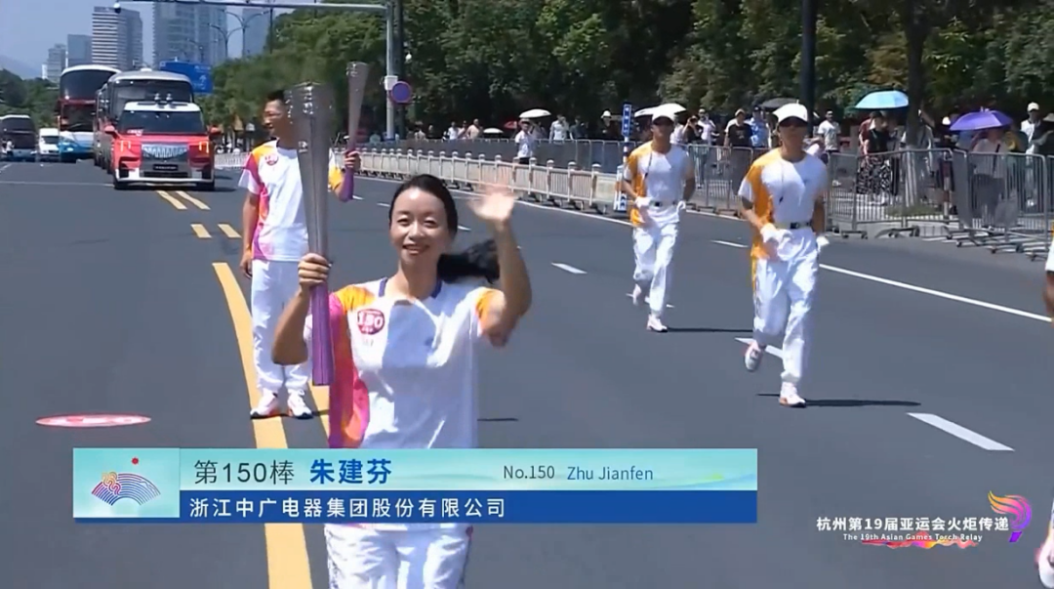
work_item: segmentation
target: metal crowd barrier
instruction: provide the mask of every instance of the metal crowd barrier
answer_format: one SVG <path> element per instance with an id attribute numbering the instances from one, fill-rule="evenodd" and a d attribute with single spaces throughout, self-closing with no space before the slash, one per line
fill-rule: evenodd
<path id="1" fill-rule="evenodd" d="M 846 236 L 942 236 L 960 246 L 971 245 L 987 247 L 993 252 L 1020 252 L 1034 258 L 1045 257 L 1050 241 L 1054 192 L 1054 162 L 1052 158 L 1021 154 L 979 154 L 948 150 L 907 150 L 866 157 L 847 153 L 828 153 L 831 188 L 827 201 L 828 230 Z M 513 164 L 507 155 L 482 152 L 407 151 L 402 149 L 366 147 L 363 153 L 363 173 L 380 177 L 401 178 L 420 173 L 430 173 L 465 191 L 493 181 L 509 185 L 524 198 L 604 214 L 623 214 L 614 207 L 618 197 L 618 175 L 599 163 L 583 166 L 574 161 L 563 162 L 532 157 L 528 165 Z M 720 214 L 736 214 L 739 205 L 738 188 L 751 163 L 766 150 L 694 145 L 688 148 L 695 162 L 697 189 L 689 208 Z M 239 168 L 245 162 L 246 154 L 217 154 L 216 168 Z M 474 148 L 503 143 L 499 141 L 464 141 L 448 143 Z"/>

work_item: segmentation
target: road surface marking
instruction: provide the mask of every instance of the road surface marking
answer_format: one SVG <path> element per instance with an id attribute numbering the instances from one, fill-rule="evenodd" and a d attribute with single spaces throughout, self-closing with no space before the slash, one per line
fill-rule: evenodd
<path id="1" fill-rule="evenodd" d="M 552 265 L 555 267 L 570 273 L 578 275 L 585 274 L 586 272 L 582 270 L 572 266 L 566 264 L 553 262 Z"/>
<path id="2" fill-rule="evenodd" d="M 72 415 L 56 416 L 38 419 L 36 423 L 44 426 L 74 428 L 85 428 L 114 427 L 143 424 L 152 421 L 148 417 L 137 415 L 113 414 L 87 414 L 83 415 Z"/>
<path id="3" fill-rule="evenodd" d="M 11 164 L 6 164 L 2 166 L 0 166 L 0 172 L 2 172 L 10 167 Z"/>
<path id="4" fill-rule="evenodd" d="M 270 524 L 264 524 L 269 589 L 304 589 L 312 586 L 303 524 Z M 251 319 L 247 304 L 233 272 L 227 263 L 213 263 L 212 265 L 229 309 L 236 338 L 249 399 L 250 409 L 258 404 L 260 395 L 256 385 L 255 370 L 253 361 Z M 281 418 L 251 420 L 257 448 L 287 448 L 287 443 Z M 246 412 L 245 419 L 250 419 Z"/>
<path id="5" fill-rule="evenodd" d="M 204 225 L 198 224 L 191 224 L 191 227 L 195 235 L 200 239 L 208 239 L 212 237 Z"/>
<path id="6" fill-rule="evenodd" d="M 1051 318 L 1041 315 L 956 295 L 892 280 L 821 263 L 819 267 L 825 270 L 923 294 L 967 304 L 1029 319 L 1050 322 Z M 516 206 L 524 206 L 562 213 L 632 227 L 631 222 L 578 211 L 570 210 L 534 203 L 518 201 Z M 398 182 L 392 180 L 377 178 L 369 178 L 369 180 L 384 182 Z M 716 216 L 720 218 L 727 218 L 741 221 L 741 219 L 730 217 Z M 455 197 L 460 200 L 464 200 L 469 197 Z"/>
<path id="7" fill-rule="evenodd" d="M 471 229 L 467 227 L 460 225 L 458 225 L 458 230 L 460 231 L 471 232 Z"/>
<path id="8" fill-rule="evenodd" d="M 86 187 L 90 186 L 105 187 L 112 187 L 112 184 L 108 183 L 95 183 L 73 182 L 56 182 L 34 181 L 22 181 L 5 180 L 0 181 L 0 185 L 23 185 L 46 186 L 69 186 Z"/>
<path id="9" fill-rule="evenodd" d="M 778 358 L 783 359 L 783 352 L 780 348 L 773 346 L 768 346 L 765 348 L 765 352 L 773 356 Z M 749 345 L 753 343 L 753 340 L 749 338 L 734 338 L 739 342 Z"/>
<path id="10" fill-rule="evenodd" d="M 1046 322 L 1051 322 L 1050 318 L 1045 316 L 1020 310 L 960 296 L 940 291 L 917 286 L 828 265 L 820 264 L 820 267 L 826 270 L 875 282 L 907 290 L 979 307 L 1025 318 Z"/>
<path id="11" fill-rule="evenodd" d="M 176 191 L 176 195 L 186 200 L 201 210 L 210 210 L 209 206 L 202 201 L 190 195 L 184 191 Z"/>
<path id="12" fill-rule="evenodd" d="M 633 295 L 632 293 L 626 293 L 626 296 L 632 299 Z M 671 304 L 666 304 L 665 307 L 668 308 L 673 308 L 675 307 Z M 647 299 L 646 297 L 644 303 L 647 303 Z"/>
<path id="13" fill-rule="evenodd" d="M 157 194 L 178 210 L 186 210 L 187 206 L 177 199 L 172 196 L 167 192 L 162 190 L 157 190 Z"/>
<path id="14" fill-rule="evenodd" d="M 378 202 L 380 203 L 376 203 L 377 206 L 385 208 L 390 208 L 390 204 L 388 203 L 382 203 Z"/>
<path id="15" fill-rule="evenodd" d="M 356 195 L 352 195 L 352 200 L 363 200 L 363 197 Z"/>
<path id="16" fill-rule="evenodd" d="M 220 230 L 223 234 L 229 238 L 239 238 L 240 234 L 229 224 L 222 223 L 218 225 Z"/>
<path id="17" fill-rule="evenodd" d="M 747 248 L 748 246 L 741 244 L 720 240 L 712 240 L 713 243 L 730 247 L 737 248 Z"/>
<path id="18" fill-rule="evenodd" d="M 908 415 L 952 435 L 988 451 L 1013 451 L 1013 449 L 964 427 L 933 414 L 923 413 L 908 413 Z"/>

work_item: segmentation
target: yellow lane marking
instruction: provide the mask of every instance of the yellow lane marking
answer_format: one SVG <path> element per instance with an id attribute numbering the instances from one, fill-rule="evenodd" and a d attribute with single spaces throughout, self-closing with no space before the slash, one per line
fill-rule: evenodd
<path id="1" fill-rule="evenodd" d="M 220 230 L 223 234 L 229 238 L 239 238 L 240 234 L 229 224 L 222 223 L 218 225 Z"/>
<path id="2" fill-rule="evenodd" d="M 201 210 L 210 210 L 209 206 L 202 201 L 196 198 L 191 196 L 184 191 L 176 191 L 176 195 L 186 200 Z"/>
<path id="3" fill-rule="evenodd" d="M 198 224 L 191 224 L 191 227 L 195 235 L 200 239 L 208 239 L 212 237 L 204 225 Z"/>
<path id="4" fill-rule="evenodd" d="M 267 561 L 268 589 L 311 589 L 312 585 L 303 524 L 264 524 Z M 249 310 L 231 267 L 226 263 L 212 263 L 213 267 L 229 309 L 239 349 L 242 367 L 248 394 L 250 407 L 255 407 L 259 401 L 259 392 L 256 385 L 252 346 L 251 320 Z M 257 447 L 277 449 L 288 447 L 281 418 L 251 420 Z"/>
<path id="5" fill-rule="evenodd" d="M 185 210 L 187 209 L 186 205 L 181 202 L 177 199 L 173 197 L 165 191 L 161 190 L 157 190 L 157 194 L 178 210 Z"/>

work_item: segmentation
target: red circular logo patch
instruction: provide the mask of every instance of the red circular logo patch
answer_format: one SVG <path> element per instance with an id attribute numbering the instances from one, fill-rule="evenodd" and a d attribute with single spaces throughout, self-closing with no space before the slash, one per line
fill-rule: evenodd
<path id="1" fill-rule="evenodd" d="M 382 312 L 376 309 L 362 309 L 357 312 L 357 323 L 359 331 L 365 335 L 373 335 L 379 333 L 385 326 L 386 321 L 385 316 Z"/>

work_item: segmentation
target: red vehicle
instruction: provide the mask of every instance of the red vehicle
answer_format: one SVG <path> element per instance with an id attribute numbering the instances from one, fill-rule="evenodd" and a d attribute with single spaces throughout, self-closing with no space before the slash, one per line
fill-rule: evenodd
<path id="1" fill-rule="evenodd" d="M 174 102 L 158 98 L 153 101 L 128 102 L 115 125 L 106 125 L 104 131 L 111 139 L 110 170 L 115 188 L 121 189 L 133 184 L 176 186 L 190 186 L 199 190 L 213 190 L 215 185 L 214 151 L 212 139 L 220 133 L 218 129 L 207 129 L 200 108 L 194 103 Z"/>

